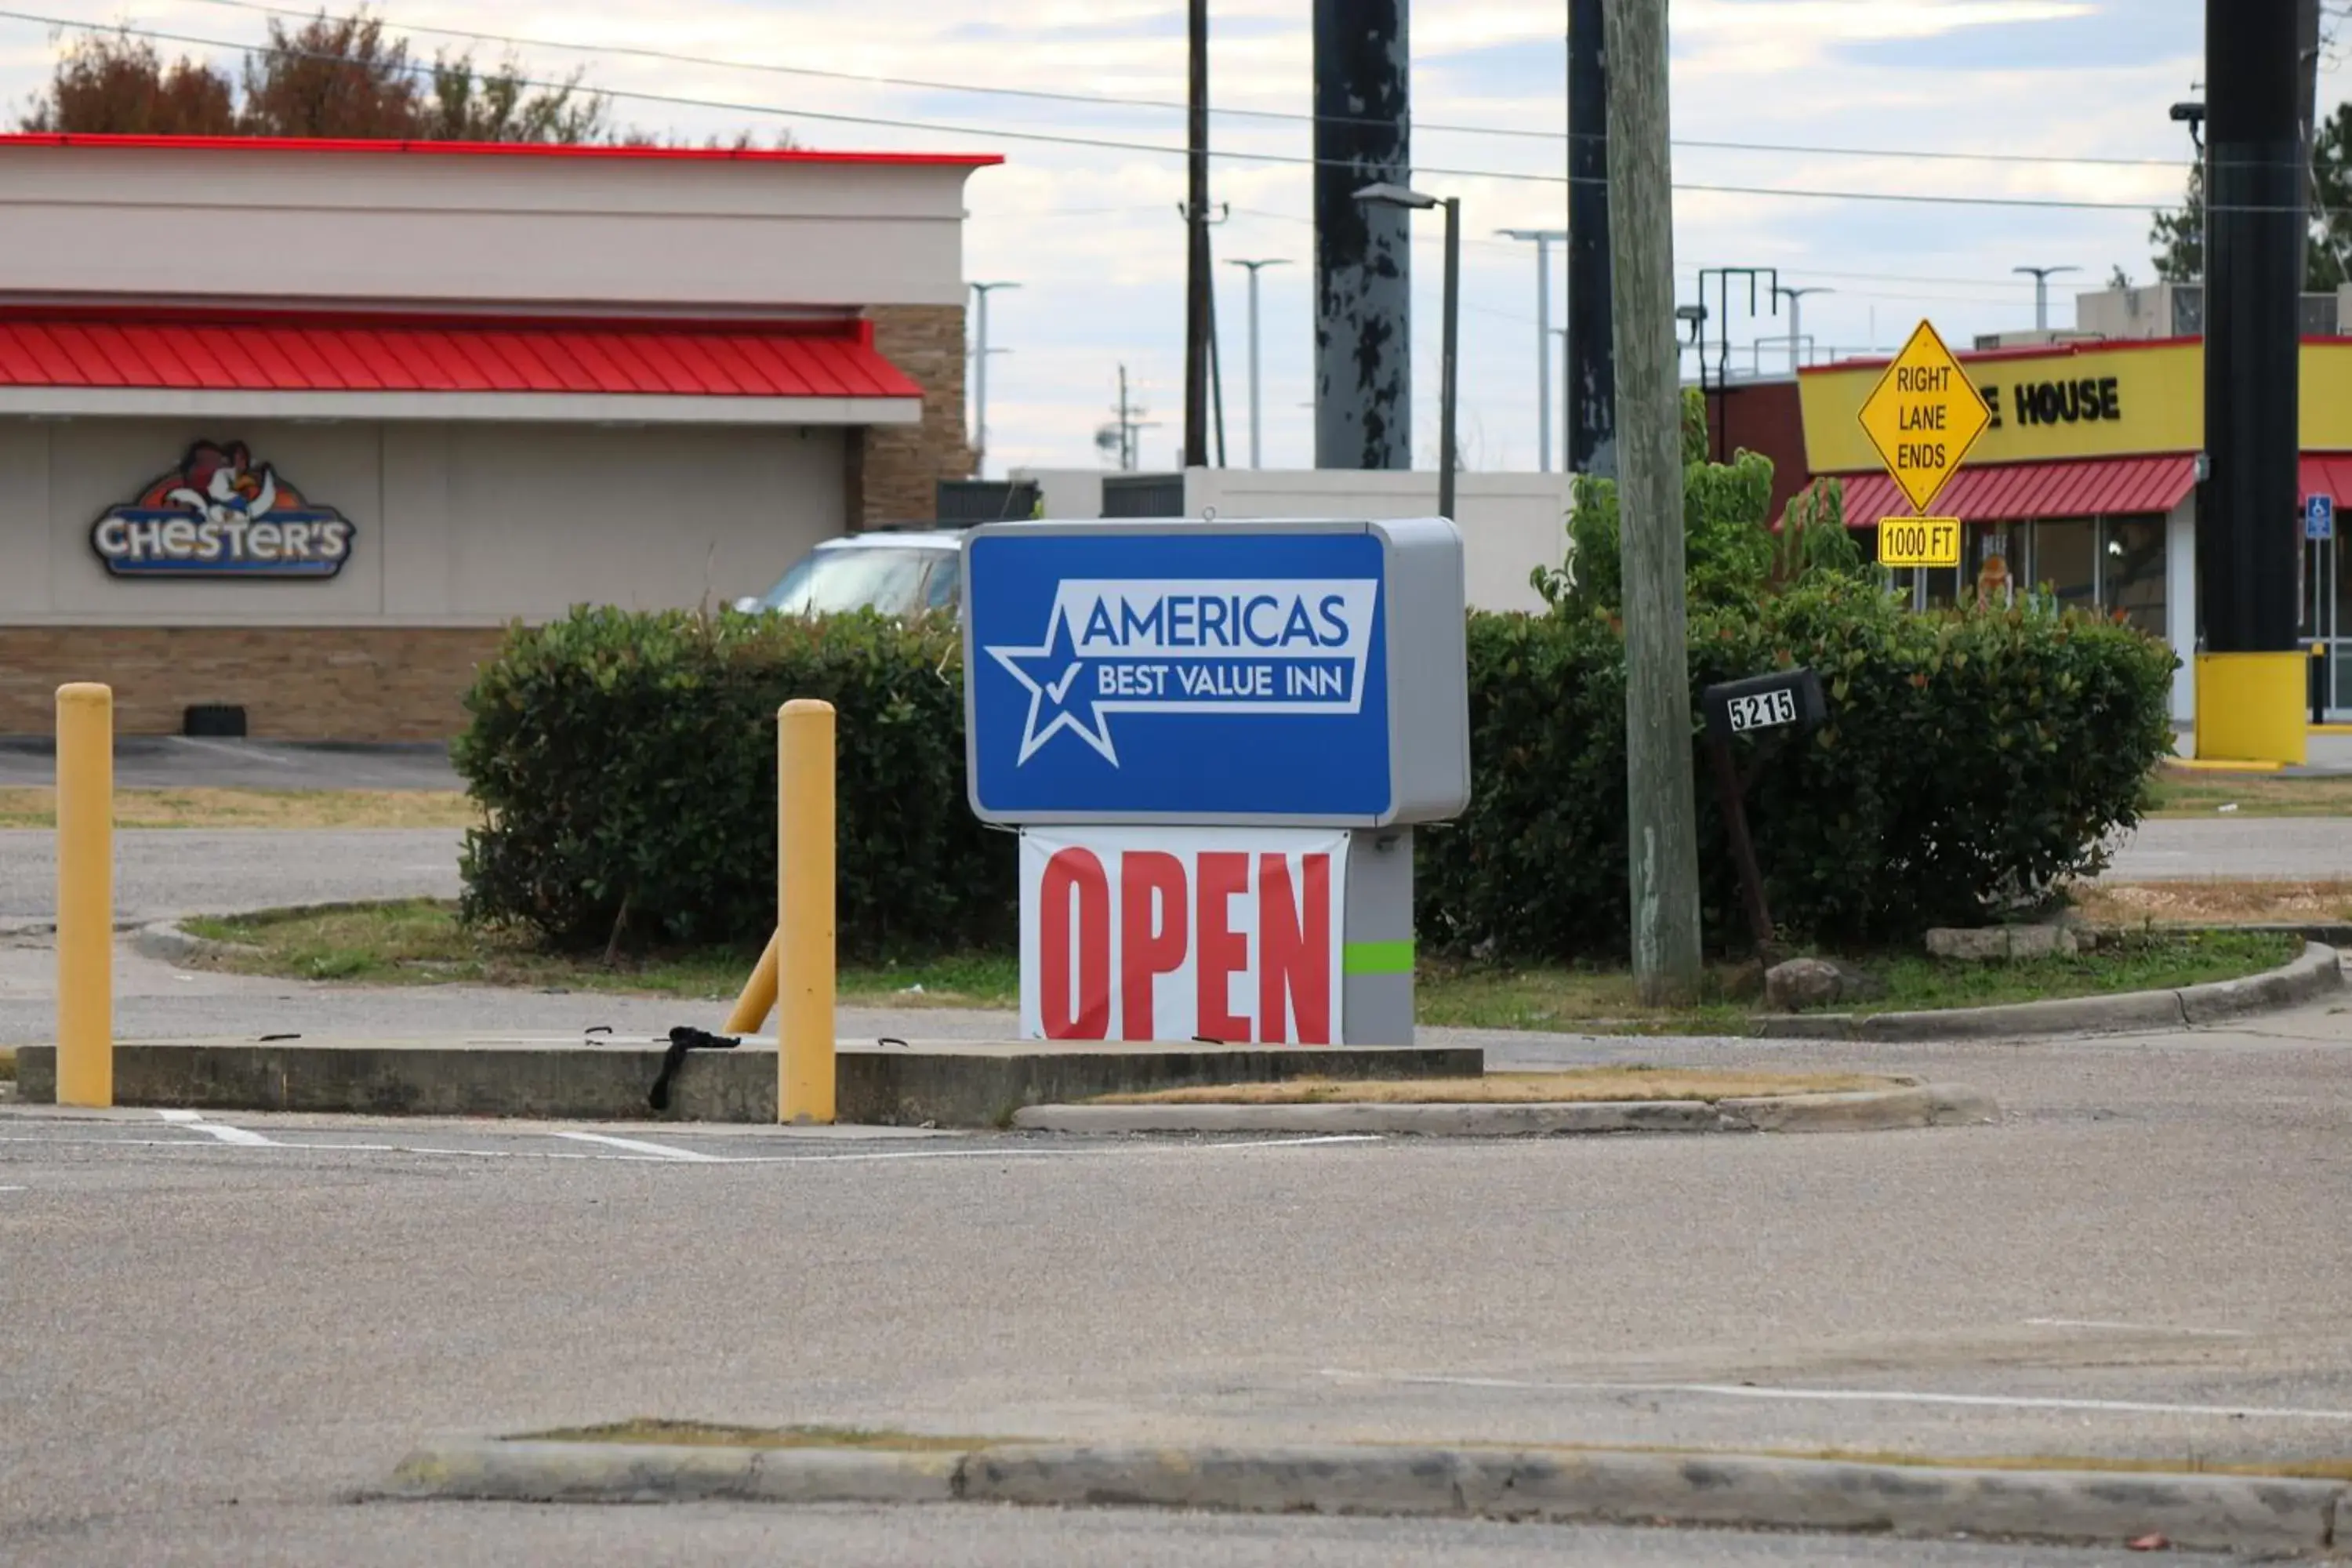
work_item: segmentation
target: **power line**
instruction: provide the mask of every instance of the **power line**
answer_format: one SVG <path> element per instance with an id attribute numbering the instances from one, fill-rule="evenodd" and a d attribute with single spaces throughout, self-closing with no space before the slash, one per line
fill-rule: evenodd
<path id="1" fill-rule="evenodd" d="M 1190 106 L 1172 100 L 956 82 L 720 58 L 628 45 L 587 45 L 522 36 L 404 23 L 406 31 L 517 47 L 552 49 L 715 68 L 793 76 L 860 85 L 1108 108 L 1184 113 Z M 1998 163 L 2166 168 L 2186 172 L 2191 163 L 2175 158 L 2120 157 L 1937 150 L 1868 148 L 1678 138 L 1672 145 L 1685 149 L 1804 155 L 1943 160 Z M 1564 132 L 1511 127 L 1415 121 L 1416 132 L 1559 142 Z M 1213 106 L 1214 116 L 1291 123 L 1382 124 L 1368 118 Z M 202 4 L 276 16 L 308 19 L 316 13 L 247 0 L 198 0 Z"/>
<path id="2" fill-rule="evenodd" d="M 516 86 L 535 89 L 587 91 L 600 97 L 698 110 L 880 127 L 950 136 L 1014 141 L 1180 158 L 1188 156 L 1185 147 L 1168 143 L 1126 141 L 773 106 L 608 88 L 583 89 L 579 83 L 517 76 Z M 2150 204 L 2044 197 L 1955 195 L 1676 182 L 1674 192 L 1791 199 L 1873 202 L 1902 205 L 2038 210 L 2147 212 Z M 110 25 L 0 8 L 0 20 L 16 20 L 51 28 L 130 37 L 250 54 L 278 52 L 332 64 L 376 64 L 320 51 L 291 50 L 124 24 Z M 1424 166 L 1415 172 L 1423 176 L 1507 181 L 1556 186 L 1602 181 L 1530 172 Z M 1309 168 L 1349 161 L 1222 149 L 1211 154 L 1223 161 Z M 2352 216 L 2352 209 L 2294 208 L 2254 205 L 2208 205 L 2207 212 L 2263 213 L 2299 210 L 2324 216 Z M 411 75 L 430 75 L 432 65 L 420 62 L 403 67 Z"/>

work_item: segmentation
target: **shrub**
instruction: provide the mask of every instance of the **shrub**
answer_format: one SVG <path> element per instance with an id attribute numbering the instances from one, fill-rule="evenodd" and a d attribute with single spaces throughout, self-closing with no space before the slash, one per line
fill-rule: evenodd
<path id="1" fill-rule="evenodd" d="M 472 722 L 455 748 L 456 764 L 487 810 L 488 826 L 469 835 L 461 862 L 467 919 L 526 928 L 559 948 L 602 946 L 619 933 L 634 942 L 762 943 L 773 925 L 776 898 L 775 710 L 788 698 L 820 697 L 838 709 L 838 946 L 846 959 L 1011 940 L 1014 840 L 979 826 L 965 805 L 960 638 L 944 620 L 906 625 L 867 614 L 824 619 L 583 609 L 549 626 L 514 628 L 466 699 Z"/>
<path id="2" fill-rule="evenodd" d="M 959 647 L 953 627 L 861 616 L 825 620 L 583 610 L 545 627 L 516 629 L 477 680 L 456 761 L 488 816 L 463 855 L 467 918 L 523 927 L 560 948 L 598 948 L 610 941 L 760 943 L 774 914 L 774 710 L 789 697 L 821 696 L 840 709 L 838 942 L 845 959 L 1010 943 L 1015 895 L 1013 837 L 981 827 L 966 805 Z M 2145 774 L 2168 747 L 2168 649 L 2124 626 L 2036 606 L 1915 616 L 1866 581 L 1823 571 L 1775 596 L 1694 610 L 1689 636 L 1692 689 L 1796 663 L 1822 678 L 1831 721 L 1812 735 L 1737 742 L 1754 780 L 1748 805 L 1776 921 L 1793 935 L 1881 942 L 2044 899 L 2061 879 L 2098 867 L 2105 836 L 2137 821 Z M 1421 939 L 1433 949 L 1486 945 L 1508 955 L 1557 960 L 1622 953 L 1628 932 L 1622 637 L 1608 611 L 1563 608 L 1546 616 L 1473 615 L 1468 631 L 1474 797 L 1463 820 L 1418 834 Z M 1717 942 L 1744 942 L 1736 880 L 1698 736 L 1694 696 L 1694 754 L 1705 916 Z"/>
<path id="3" fill-rule="evenodd" d="M 1776 923 L 1795 935 L 1880 941 L 2046 899 L 2059 880 L 2101 866 L 2103 839 L 2137 820 L 2146 773 L 2168 748 L 2169 649 L 2123 625 L 2027 608 L 1913 616 L 1867 582 L 1826 573 L 1774 597 L 1692 612 L 1690 652 L 1703 905 L 1709 933 L 1721 942 L 1741 935 L 1737 881 L 1700 738 L 1697 691 L 1708 684 L 1801 663 L 1817 670 L 1830 703 L 1830 721 L 1812 735 L 1735 742 L 1753 781 L 1747 805 Z M 1612 616 L 1563 608 L 1550 616 L 1473 616 L 1470 633 L 1474 799 L 1461 822 L 1421 834 L 1418 926 L 1432 946 L 1487 944 L 1507 954 L 1555 959 L 1623 952 L 1628 931 L 1622 637 Z"/>

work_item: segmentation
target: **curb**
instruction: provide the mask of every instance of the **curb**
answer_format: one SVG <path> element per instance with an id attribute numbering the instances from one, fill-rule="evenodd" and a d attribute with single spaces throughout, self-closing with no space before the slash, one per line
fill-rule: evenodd
<path id="1" fill-rule="evenodd" d="M 1981 1007 L 1860 1015 L 1834 1012 L 1758 1016 L 1748 1037 L 1798 1040 L 1852 1040 L 1879 1043 L 1909 1043 L 2160 1031 L 2285 1009 L 2345 985 L 2336 951 L 2318 938 L 2352 933 L 2352 926 L 2278 925 L 2222 928 L 2198 926 L 2179 929 L 2270 931 L 2305 937 L 2305 952 L 2284 966 L 2252 976 L 2177 989 L 2116 994 Z M 134 951 L 157 961 L 177 964 L 209 954 L 259 951 L 241 944 L 198 938 L 169 920 L 116 928 L 129 932 Z M 25 923 L 26 933 L 54 933 L 54 921 Z"/>
<path id="2" fill-rule="evenodd" d="M 509 1442 L 475 1438 L 432 1443 L 407 1457 L 384 1496 L 409 1499 L 641 1503 L 725 1498 L 796 1503 L 972 1501 L 1057 1507 L 1127 1506 L 1238 1512 L 1451 1516 L 1508 1520 L 1601 1521 L 1928 1536 L 1967 1535 L 2078 1543 L 2115 1543 L 2157 1532 L 2177 1548 L 2277 1553 L 2326 1549 L 2352 1518 L 2352 1489 L 2337 1481 L 2140 1472 L 1993 1470 L 1658 1451 L 1298 1445 L 1256 1448 L 1002 1444 L 940 1453 Z"/>
<path id="3" fill-rule="evenodd" d="M 914 1453 L 848 1448 L 763 1449 L 740 1447 L 508 1441 L 490 1439 L 434 1444 L 412 1453 L 394 1471 L 393 1496 L 514 1501 L 648 1503 L 732 1499 L 782 1502 L 920 1503 L 952 1500 L 964 1454 L 951 1451 Z"/>
<path id="4" fill-rule="evenodd" d="M 2345 982 L 2336 948 L 2307 940 L 2303 953 L 2280 968 L 2250 976 L 2175 989 L 2066 998 L 1984 1007 L 1861 1015 L 1837 1013 L 1772 1015 L 1756 1019 L 1758 1038 L 1916 1043 L 2175 1029 L 2288 1008 L 2344 986 Z"/>
<path id="5" fill-rule="evenodd" d="M 197 937 L 184 931 L 175 919 L 142 923 L 131 930 L 130 939 L 133 951 L 149 959 L 176 965 L 211 954 L 261 951 L 246 944 L 225 942 Z"/>
<path id="6" fill-rule="evenodd" d="M 1011 1119 L 1015 1130 L 1065 1133 L 1349 1132 L 1490 1138 L 1643 1132 L 1759 1132 L 1864 1131 L 1997 1122 L 1999 1109 L 1990 1098 L 1963 1085 L 1943 1084 L 1857 1092 L 1682 1101 L 1616 1101 L 1456 1105 L 1427 1103 L 1266 1105 L 1045 1105 L 1020 1109 Z"/>

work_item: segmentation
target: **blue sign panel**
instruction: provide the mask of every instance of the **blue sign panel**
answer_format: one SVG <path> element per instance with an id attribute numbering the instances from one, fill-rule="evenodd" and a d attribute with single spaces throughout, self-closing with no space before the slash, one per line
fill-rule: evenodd
<path id="1" fill-rule="evenodd" d="M 1034 524 L 979 530 L 966 545 L 965 607 L 972 806 L 991 820 L 1381 821 L 1392 810 L 1387 544 L 1366 528 L 1235 531 L 1212 526 L 1108 528 Z"/>
<path id="2" fill-rule="evenodd" d="M 2307 541 L 2328 541 L 2334 537 L 2335 502 L 2333 496 L 2322 493 L 2309 496 L 2305 503 L 2305 535 Z"/>

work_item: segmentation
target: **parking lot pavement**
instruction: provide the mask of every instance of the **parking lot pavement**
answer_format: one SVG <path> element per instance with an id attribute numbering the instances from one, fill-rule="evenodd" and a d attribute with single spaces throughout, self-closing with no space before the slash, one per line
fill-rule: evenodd
<path id="1" fill-rule="evenodd" d="M 1965 1542 L 1412 1520 L 1234 1517 L 1135 1510 L 1070 1511 L 971 1506 L 885 1509 L 836 1506 L 792 1509 L 722 1504 L 638 1509 L 506 1505 L 263 1505 L 212 1508 L 197 1515 L 115 1515 L 58 1530 L 14 1533 L 0 1521 L 0 1552 L 20 1542 L 48 1564 L 112 1568 L 127 1563 L 236 1568 L 276 1563 L 441 1568 L 445 1563 L 604 1562 L 703 1565 L 754 1563 L 770 1568 L 1415 1568 L 1438 1561 L 1456 1568 L 1616 1568 L 1616 1564 L 1722 1568 L 1790 1564 L 1815 1568 L 2115 1568 L 2146 1560 L 2126 1552 Z"/>
<path id="2" fill-rule="evenodd" d="M 299 790 L 454 790 L 461 787 L 443 743 L 361 744 L 121 735 L 114 744 L 116 784 L 128 788 L 229 788 Z M 46 786 L 54 783 L 54 746 L 49 737 L 0 737 L 0 786 Z"/>
<path id="3" fill-rule="evenodd" d="M 117 941 L 114 961 L 115 1025 L 119 1037 L 149 1039 L 288 1033 L 360 1038 L 514 1032 L 569 1032 L 604 1024 L 628 1033 L 660 1034 L 679 1023 L 714 1029 L 724 1020 L 729 1001 L 482 986 L 361 987 L 186 970 L 143 956 L 128 941 Z M 52 939 L 45 932 L 0 933 L 0 1046 L 46 1043 L 54 1038 L 56 957 Z M 845 1038 L 1009 1038 L 1017 1022 L 1010 1014 L 960 1009 L 868 1007 L 840 1008 L 839 1026 Z"/>
<path id="4" fill-rule="evenodd" d="M 1979 1083 L 2005 1103 L 2000 1126 L 1827 1137 L 1637 1137 L 1461 1142 L 1393 1138 L 1071 1140 L 978 1132 L 919 1138 L 677 1126 L 428 1124 L 231 1114 L 0 1112 L 0 1315 L 11 1328 L 0 1423 L 0 1560 L 66 1560 L 52 1545 L 87 1539 L 87 1561 L 146 1560 L 126 1530 L 207 1538 L 231 1497 L 245 1531 L 380 1482 L 410 1445 L 436 1432 L 519 1432 L 642 1415 L 1105 1440 L 1546 1442 L 2165 1458 L 2180 1463 L 2339 1456 L 2352 1441 L 2352 1234 L 2339 1221 L 2352 1171 L 2344 1016 L 2317 1007 L 2242 1029 L 2086 1042 L 1931 1047 L 1725 1045 L 1699 1054 L 1727 1064 L 1872 1065 Z M 561 1555 L 564 1513 L 518 1515 L 513 1560 Z M 878 1517 L 858 1558 L 921 1558 Z M 1052 1540 L 1035 1560 L 1110 1560 L 1084 1534 Z M 414 1561 L 399 1526 L 343 1523 L 383 1542 L 380 1561 Z M 1585 1047 L 1538 1037 L 1528 1058 Z M 1692 1054 L 1652 1039 L 1651 1060 Z"/>
<path id="5" fill-rule="evenodd" d="M 2123 840 L 2105 875 L 2111 881 L 2196 879 L 2352 879 L 2352 817 L 2250 818 L 2219 816 L 2212 818 L 2168 818 L 2146 821 Z"/>

